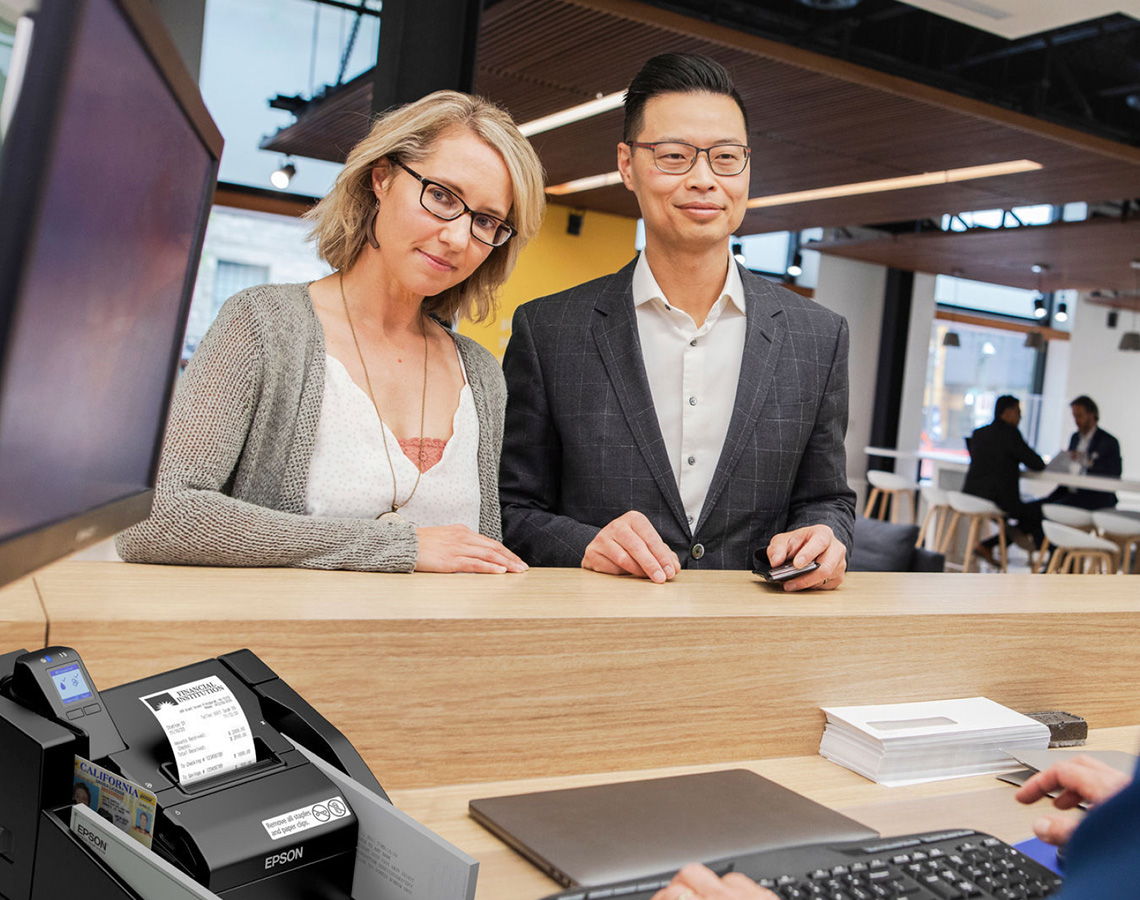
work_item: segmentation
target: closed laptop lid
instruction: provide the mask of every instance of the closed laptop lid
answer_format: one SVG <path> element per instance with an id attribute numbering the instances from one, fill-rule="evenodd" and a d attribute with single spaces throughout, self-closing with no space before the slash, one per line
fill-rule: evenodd
<path id="1" fill-rule="evenodd" d="M 878 837 L 878 832 L 748 770 L 730 770 L 472 800 L 468 814 L 565 886 L 598 884 L 666 873 L 692 861 L 711 861 L 763 850 L 809 843 Z"/>

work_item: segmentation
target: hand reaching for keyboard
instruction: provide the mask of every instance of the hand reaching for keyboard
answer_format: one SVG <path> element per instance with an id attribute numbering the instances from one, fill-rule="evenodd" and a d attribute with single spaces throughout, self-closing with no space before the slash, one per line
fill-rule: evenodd
<path id="1" fill-rule="evenodd" d="M 669 884 L 654 896 L 652 900 L 780 900 L 775 894 L 759 886 L 743 874 L 731 872 L 720 878 L 704 865 L 690 864 L 681 869 Z"/>
<path id="2" fill-rule="evenodd" d="M 1129 777 L 1095 758 L 1081 755 L 1062 761 L 1034 775 L 1016 793 L 1016 799 L 1023 803 L 1030 804 L 1057 790 L 1062 791 L 1052 802 L 1059 811 L 1072 809 L 1083 803 L 1094 806 L 1112 797 L 1129 783 Z M 1050 844 L 1061 845 L 1067 842 L 1080 821 L 1079 817 L 1055 813 L 1044 813 L 1034 824 L 1034 830 L 1038 838 Z"/>

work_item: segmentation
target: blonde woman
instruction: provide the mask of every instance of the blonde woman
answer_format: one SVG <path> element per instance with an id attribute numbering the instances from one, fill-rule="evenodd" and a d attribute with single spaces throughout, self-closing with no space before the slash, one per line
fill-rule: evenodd
<path id="1" fill-rule="evenodd" d="M 543 178 L 538 157 L 505 112 L 484 100 L 453 92 L 439 92 L 383 116 L 350 155 L 331 193 L 311 212 L 319 253 L 336 271 L 313 284 L 259 286 L 230 297 L 194 355 L 175 394 L 150 518 L 119 536 L 118 550 L 127 561 L 240 566 L 292 566 L 379 571 L 518 572 L 527 566 L 502 545 L 497 480 L 505 400 L 503 374 L 491 354 L 450 327 L 460 316 L 482 319 L 494 312 L 494 292 L 508 276 L 520 249 L 537 232 L 544 210 Z"/>

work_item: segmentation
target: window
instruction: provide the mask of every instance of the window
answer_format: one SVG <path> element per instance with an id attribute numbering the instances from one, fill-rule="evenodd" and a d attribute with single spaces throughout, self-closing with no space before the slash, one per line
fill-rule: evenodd
<path id="1" fill-rule="evenodd" d="M 269 270 L 268 266 L 246 264 L 219 259 L 216 264 L 214 279 L 212 310 L 214 317 L 227 298 L 249 287 L 266 283 L 269 279 Z"/>
<path id="2" fill-rule="evenodd" d="M 189 359 L 227 298 L 244 289 L 257 284 L 313 281 L 330 273 L 331 269 L 317 257 L 314 245 L 306 239 L 312 224 L 292 217 L 215 206 L 210 215 L 190 311 L 183 352 L 184 361 Z"/>
<path id="3" fill-rule="evenodd" d="M 932 326 L 923 409 L 922 449 L 946 451 L 969 461 L 964 439 L 976 429 L 993 421 L 996 398 L 1004 394 L 1016 395 L 1021 401 L 1023 419 L 1020 428 L 1030 445 L 1035 444 L 1040 420 L 1041 397 L 1037 386 L 1040 351 L 1025 347 L 1025 335 L 1021 332 L 936 320 Z M 960 347 L 946 347 L 943 338 L 951 330 L 959 335 Z M 931 466 L 928 460 L 923 467 L 923 477 L 928 476 Z"/>
<path id="4" fill-rule="evenodd" d="M 380 0 L 352 0 L 352 7 L 365 7 L 361 13 L 347 4 L 331 5 L 304 0 L 207 0 L 199 84 L 206 103 L 227 143 L 218 180 L 273 190 L 268 176 L 285 161 L 279 153 L 258 149 L 262 138 L 295 121 L 288 111 L 269 107 L 269 101 L 279 95 L 310 99 L 338 81 L 346 83 L 375 65 L 380 24 Z M 287 191 L 310 196 L 324 196 L 342 167 L 331 162 L 306 158 L 293 160 L 297 171 Z"/>

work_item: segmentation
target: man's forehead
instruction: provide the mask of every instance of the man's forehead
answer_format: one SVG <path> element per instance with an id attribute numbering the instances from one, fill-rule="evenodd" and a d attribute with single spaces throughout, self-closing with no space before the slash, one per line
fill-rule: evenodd
<path id="1" fill-rule="evenodd" d="M 643 132 L 654 131 L 653 139 L 658 140 L 672 138 L 683 140 L 687 133 L 700 133 L 708 139 L 708 135 L 715 135 L 714 140 L 747 142 L 743 115 L 732 96 L 708 92 L 671 92 L 656 95 L 647 101 L 644 109 Z"/>

